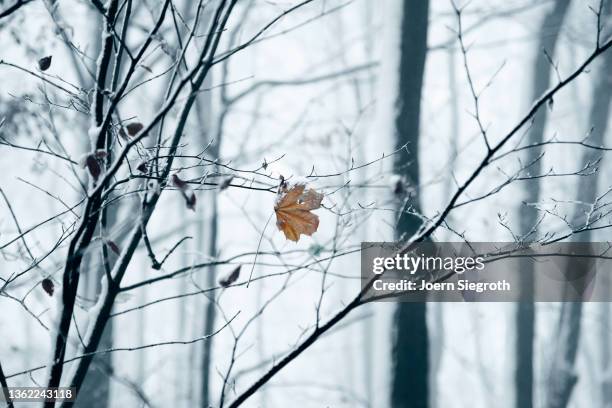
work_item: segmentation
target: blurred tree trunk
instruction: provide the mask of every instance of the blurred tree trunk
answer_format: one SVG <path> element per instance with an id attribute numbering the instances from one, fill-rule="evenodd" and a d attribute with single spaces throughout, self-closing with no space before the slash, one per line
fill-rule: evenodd
<path id="1" fill-rule="evenodd" d="M 199 235 L 208 237 L 206 252 L 209 257 L 218 257 L 219 213 L 218 208 L 219 190 L 212 190 L 209 195 L 208 207 L 208 222 L 200 228 Z M 210 108 L 212 101 L 209 93 L 207 99 L 204 103 L 206 111 L 201 114 L 207 117 L 203 120 L 208 121 L 208 131 L 203 137 L 207 140 L 202 140 L 204 147 L 210 143 L 209 152 L 209 159 L 214 160 L 219 159 L 223 135 L 223 127 L 226 110 L 225 105 L 218 118 L 216 129 L 209 125 L 214 119 Z M 213 337 L 202 343 L 202 357 L 201 408 L 208 408 L 212 406 L 210 385 L 212 374 Z M 213 291 L 207 294 L 204 313 L 204 334 L 213 333 L 216 316 L 216 293 Z M 207 269 L 203 283 L 205 288 L 211 288 L 215 286 L 217 273 L 217 268 L 213 265 Z M 227 81 L 227 61 L 223 65 L 222 81 Z M 225 100 L 225 87 L 221 87 L 221 94 L 222 104 Z M 215 166 L 212 170 L 213 174 L 219 172 L 219 167 Z M 212 82 L 212 73 L 206 78 Z M 208 234 L 203 230 L 208 228 Z"/>
<path id="2" fill-rule="evenodd" d="M 521 301 L 517 304 L 516 325 L 516 359 L 515 382 L 516 393 L 515 404 L 516 408 L 528 408 L 533 406 L 533 362 L 534 352 L 533 347 L 535 331 L 535 305 L 532 301 L 534 288 L 534 271 L 533 264 L 528 260 L 520 264 L 520 279 Z M 536 100 L 550 85 L 551 67 L 550 62 L 545 53 L 554 60 L 556 46 L 563 21 L 569 8 L 570 0 L 556 0 L 552 8 L 545 16 L 540 29 L 538 45 L 537 44 L 531 89 L 532 91 L 531 101 Z M 536 226 L 538 214 L 535 208 L 530 206 L 523 206 L 521 210 L 520 223 L 520 235 L 524 241 L 529 242 L 537 236 Z M 547 115 L 547 109 L 540 109 L 534 118 L 527 140 L 527 144 L 537 144 L 543 141 Z M 541 173 L 541 146 L 527 149 L 525 162 L 528 167 L 528 174 L 537 175 Z M 540 187 L 538 179 L 527 182 L 525 192 L 525 203 L 538 203 L 540 196 Z"/>
<path id="3" fill-rule="evenodd" d="M 375 344 L 375 318 L 376 309 L 370 304 L 365 304 L 363 311 L 364 314 L 371 314 L 373 317 L 365 319 L 361 327 L 362 349 L 361 356 L 363 377 L 361 382 L 364 396 L 370 407 L 374 405 L 374 388 L 375 366 L 374 362 Z M 375 22 L 375 15 L 376 3 L 368 1 L 363 3 L 362 14 L 362 22 L 366 35 L 364 39 L 364 53 L 367 58 L 374 58 L 375 54 L 374 52 L 376 37 Z M 361 92 L 357 92 L 362 89 L 364 95 L 363 100 L 359 100 L 356 107 L 358 111 L 365 105 L 364 100 L 368 103 L 375 100 L 376 78 L 374 70 L 369 70 L 366 79 L 363 84 L 355 85 L 355 90 L 356 96 Z M 357 149 L 357 155 L 361 160 L 366 161 L 367 157 L 364 144 L 358 144 Z M 360 231 L 361 241 L 367 241 L 369 232 L 368 223 L 364 223 L 363 227 Z M 367 193 L 364 189 L 361 193 L 364 201 L 367 201 Z M 367 178 L 364 176 L 362 181 L 366 182 Z"/>
<path id="4" fill-rule="evenodd" d="M 547 408 L 567 408 L 574 387 L 578 380 L 575 368 L 576 358 L 580 341 L 581 331 L 582 302 L 563 302 L 557 330 L 557 346 L 553 355 L 547 393 Z M 607 53 L 602 61 L 597 65 L 592 97 L 592 103 L 589 115 L 589 124 L 592 130 L 588 142 L 596 146 L 602 146 L 610 117 L 610 98 L 612 90 L 612 77 L 610 73 L 610 67 L 612 63 L 612 53 Z M 585 181 L 579 181 L 575 202 L 588 204 L 595 202 L 598 192 L 598 187 L 601 171 L 597 171 Z M 575 227 L 579 228 L 587 222 L 585 215 L 586 209 L 584 205 L 578 204 L 573 218 Z M 580 164 L 593 163 L 600 158 L 602 152 L 594 149 L 585 149 Z M 568 262 L 566 276 L 572 276 L 574 284 L 585 281 L 575 274 L 586 274 L 585 268 L 572 267 L 572 262 Z M 602 346 L 601 362 L 605 373 L 609 368 L 609 343 Z M 610 403 L 610 389 L 609 380 L 604 376 L 602 387 L 604 405 Z M 593 238 L 590 230 L 586 231 L 572 237 L 573 241 L 591 242 Z M 611 1 L 606 1 L 606 7 L 608 16 L 610 12 Z M 594 214 L 590 216 L 596 219 L 598 215 Z M 607 320 L 603 325 L 607 330 Z"/>
<path id="5" fill-rule="evenodd" d="M 79 392 L 79 398 L 75 404 L 77 407 L 88 408 L 92 407 L 101 408 L 110 406 L 110 378 L 113 374 L 112 353 L 103 353 L 93 358 L 92 363 Z M 86 293 L 85 298 L 96 302 L 100 294 L 102 279 L 106 279 L 102 257 L 100 253 L 100 249 L 96 248 L 90 259 L 91 268 L 88 274 L 83 275 L 87 277 L 83 285 Z M 105 327 L 100 341 L 99 350 L 105 350 L 113 348 L 113 319 L 109 319 Z M 117 217 L 118 206 L 114 204 L 106 209 L 106 218 L 109 225 L 113 225 Z M 112 253 L 107 256 L 113 257 Z M 89 324 L 93 324 L 90 320 Z M 82 331 L 81 335 L 85 335 Z"/>
<path id="6" fill-rule="evenodd" d="M 112 353 L 104 353 L 93 358 L 92 364 L 79 392 L 79 398 L 74 405 L 79 408 L 87 408 L 91 407 L 102 408 L 108 407 L 110 402 L 110 377 L 113 371 L 112 360 Z M 106 279 L 102 249 L 96 248 L 89 257 L 90 270 L 82 275 L 83 297 L 93 302 L 97 301 L 100 292 L 102 279 Z M 103 23 L 102 16 L 93 9 L 88 12 L 88 16 L 93 22 L 91 34 L 91 43 L 93 47 L 91 54 L 97 57 L 102 50 L 100 38 L 102 31 Z M 104 329 L 101 339 L 99 349 L 103 350 L 112 348 L 113 342 L 113 322 L 110 318 Z M 90 89 L 94 87 L 95 78 L 88 76 L 81 72 L 81 68 L 74 59 L 74 68 L 79 73 L 79 77 L 86 82 L 82 84 L 83 89 Z M 111 227 L 115 222 L 119 205 L 115 204 L 108 207 L 105 211 L 105 223 Z M 82 122 L 83 134 L 87 134 L 90 121 Z M 97 65 L 93 62 L 89 70 L 93 73 L 97 72 Z M 88 151 L 86 146 L 83 151 Z M 111 258 L 111 254 L 106 254 Z M 83 326 L 82 330 L 87 328 Z"/>
<path id="7" fill-rule="evenodd" d="M 447 53 L 448 61 L 448 82 L 450 97 L 450 122 L 448 144 L 449 149 L 448 154 L 447 166 L 449 173 L 443 185 L 443 200 L 450 200 L 453 194 L 455 186 L 452 175 L 456 169 L 456 162 L 461 134 L 459 108 L 459 98 L 457 86 L 456 61 L 456 55 L 457 49 L 454 47 L 448 47 Z M 438 397 L 437 375 L 442 365 L 444 345 L 444 310 L 445 302 L 438 301 L 430 305 L 430 311 L 433 330 L 431 330 L 432 335 L 429 343 L 430 347 L 430 379 L 429 377 L 430 400 L 431 408 L 441 407 Z M 445 240 L 451 241 L 454 236 L 453 231 L 447 230 L 445 236 Z M 452 217 L 450 213 L 447 219 L 447 223 L 452 223 Z"/>
<path id="8" fill-rule="evenodd" d="M 453 176 L 456 170 L 456 164 L 461 136 L 461 127 L 459 102 L 460 98 L 457 83 L 457 60 L 456 55 L 457 51 L 457 47 L 448 47 L 447 53 L 448 61 L 448 83 L 450 98 L 449 104 L 450 106 L 450 122 L 448 144 L 448 157 L 447 166 L 449 173 L 444 182 L 443 189 L 443 200 L 450 200 L 456 189 L 456 184 Z M 447 230 L 444 238 L 450 241 L 456 236 L 451 230 Z M 446 222 L 451 224 L 453 220 L 452 213 L 447 216 Z"/>
<path id="9" fill-rule="evenodd" d="M 185 404 L 190 407 L 199 405 L 205 408 L 212 406 L 210 391 L 212 338 L 200 344 L 194 344 L 189 347 L 187 366 L 188 377 L 186 387 L 183 391 L 187 399 Z M 218 191 L 212 190 L 203 192 L 200 196 L 204 198 L 197 208 L 197 220 L 194 233 L 195 237 L 194 252 L 205 255 L 205 259 L 217 255 L 217 199 Z M 213 134 L 212 95 L 211 91 L 200 92 L 195 101 L 196 116 L 194 125 L 197 130 L 192 144 L 197 147 L 194 154 L 199 154 L 211 143 L 209 150 L 211 159 L 216 159 L 218 149 L 217 142 L 213 140 Z M 189 328 L 193 328 L 194 333 L 188 335 L 195 337 L 210 333 L 214 330 L 215 307 L 214 298 L 203 296 L 203 303 L 197 298 L 193 305 L 186 297 L 181 303 L 181 313 L 187 313 L 190 305 L 198 310 L 204 309 L 203 318 L 200 324 L 193 325 L 188 322 L 183 322 L 182 327 L 187 333 Z M 201 288 L 210 288 L 215 285 L 216 269 L 214 266 L 205 270 L 198 282 Z M 189 22 L 195 18 L 196 7 L 188 0 L 182 4 L 183 9 L 182 13 Z M 202 10 L 200 18 L 206 27 L 211 23 L 214 8 L 212 4 Z M 213 74 L 212 70 L 204 80 L 203 89 L 211 89 Z M 202 47 L 205 39 L 198 39 L 198 45 Z M 189 226 L 186 225 L 183 235 L 188 235 Z M 188 33 L 188 27 L 185 26 L 183 35 Z M 185 378 L 183 374 L 179 373 L 179 377 Z M 212 292 L 209 296 L 215 296 Z"/>
<path id="10" fill-rule="evenodd" d="M 202 343 L 202 381 L 201 385 L 202 399 L 201 407 L 208 408 L 211 406 L 210 382 L 211 380 L 213 342 L 212 338 Z M 207 248 L 207 253 L 214 258 L 218 255 L 218 220 L 219 216 L 218 211 L 218 194 L 215 190 L 209 203 L 210 207 L 210 217 L 208 225 L 209 231 L 209 240 Z M 204 314 L 204 334 L 213 333 L 216 315 L 215 292 L 209 292 Z M 206 280 L 206 288 L 215 287 L 216 267 L 212 265 L 207 271 L 205 278 Z M 213 154 L 219 152 L 220 145 L 219 141 L 212 146 Z"/>
<path id="11" fill-rule="evenodd" d="M 408 184 L 410 192 L 405 198 L 408 205 L 400 207 L 405 211 L 420 211 L 418 192 L 419 180 L 419 166 L 418 153 L 420 126 L 420 105 L 427 46 L 428 13 L 429 1 L 414 1 L 404 0 L 401 28 L 401 37 L 399 71 L 399 86 L 396 105 L 397 113 L 395 121 L 396 144 L 398 148 L 408 143 L 407 149 L 395 156 L 395 173 L 403 176 Z M 427 407 L 429 396 L 428 380 L 429 376 L 428 361 L 428 335 L 426 321 L 426 302 L 418 303 L 399 303 L 393 318 L 394 331 L 392 360 L 393 364 L 391 399 L 391 404 L 393 408 L 414 407 Z M 422 222 L 419 217 L 403 212 L 399 216 L 396 228 L 396 238 L 408 238 L 416 232 Z"/>
<path id="12" fill-rule="evenodd" d="M 225 121 L 230 113 L 232 106 L 226 87 L 222 86 L 219 90 L 219 96 L 220 104 L 218 113 L 213 114 L 211 107 L 212 99 L 209 92 L 205 105 L 204 120 L 209 122 L 208 131 L 206 137 L 206 145 L 210 144 L 208 151 L 210 160 L 216 160 L 220 158 L 225 130 Z M 202 357 L 201 408 L 213 407 L 210 386 L 213 373 L 212 369 L 213 351 L 213 337 L 202 343 Z M 208 239 L 207 252 L 208 257 L 217 257 L 219 253 L 218 243 L 219 237 L 219 196 L 220 190 L 212 190 L 209 203 Z M 204 334 L 213 333 L 217 314 L 216 292 L 212 291 L 207 296 L 207 300 L 204 312 Z M 204 287 L 210 288 L 216 286 L 217 276 L 217 267 L 213 265 L 206 270 Z M 221 63 L 219 83 L 229 83 L 230 59 Z M 243 3 L 244 7 L 242 15 L 239 21 L 245 22 L 254 5 L 254 0 Z M 234 30 L 230 36 L 228 43 L 230 47 L 237 44 L 241 30 Z M 215 165 L 212 170 L 212 174 L 219 174 L 221 166 Z M 205 79 L 211 81 L 208 88 L 212 88 L 212 72 Z M 265 401 L 265 392 L 262 392 L 261 398 Z M 210 20 L 212 15 L 205 17 Z M 214 126 L 209 125 L 214 122 Z"/>
<path id="13" fill-rule="evenodd" d="M 610 310 L 611 304 L 608 302 L 602 302 L 597 305 L 600 318 L 600 333 L 601 333 L 599 341 L 600 364 L 599 371 L 601 377 L 600 384 L 600 405 L 605 408 L 609 408 L 612 407 L 612 368 L 610 362 L 610 348 L 612 343 L 610 333 L 611 328 L 610 321 Z M 604 293 L 609 293 L 611 288 L 609 276 L 605 281 L 606 288 Z"/>
<path id="14" fill-rule="evenodd" d="M 580 336 L 580 326 L 582 307 L 582 302 L 578 301 L 576 302 L 563 302 L 561 306 L 561 314 L 558 322 L 557 339 L 557 348 L 552 358 L 552 362 L 547 384 L 546 401 L 546 408 L 562 408 L 567 407 L 573 389 L 578 379 L 574 367 Z"/>

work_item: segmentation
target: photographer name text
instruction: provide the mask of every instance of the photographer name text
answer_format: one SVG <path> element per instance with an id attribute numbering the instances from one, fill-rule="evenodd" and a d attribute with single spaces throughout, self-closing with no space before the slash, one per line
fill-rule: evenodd
<path id="1" fill-rule="evenodd" d="M 460 291 L 471 291 L 479 293 L 490 292 L 498 292 L 511 291 L 511 284 L 505 280 L 501 280 L 496 282 L 476 282 L 463 279 L 453 282 L 429 282 L 425 280 L 413 281 L 406 279 L 398 281 L 386 281 L 378 278 L 373 284 L 373 289 L 377 291 L 398 292 L 423 291 L 439 291 L 443 292 Z"/>

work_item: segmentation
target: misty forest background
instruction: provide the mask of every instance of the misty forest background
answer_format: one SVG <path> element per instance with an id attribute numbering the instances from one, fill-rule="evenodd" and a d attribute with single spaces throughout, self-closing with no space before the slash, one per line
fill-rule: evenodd
<path id="1" fill-rule="evenodd" d="M 359 244 L 363 241 L 415 240 L 513 242 L 610 241 L 610 98 L 612 94 L 612 0 L 304 0 L 0 0 L 0 381 L 2 386 L 78 386 L 77 407 L 549 407 L 612 407 L 611 311 L 609 303 L 365 303 L 360 296 Z M 274 202 L 282 182 L 304 181 L 323 196 L 318 232 L 293 242 L 275 227 Z M 535 283 L 528 268 L 522 275 L 521 289 L 529 294 Z"/>

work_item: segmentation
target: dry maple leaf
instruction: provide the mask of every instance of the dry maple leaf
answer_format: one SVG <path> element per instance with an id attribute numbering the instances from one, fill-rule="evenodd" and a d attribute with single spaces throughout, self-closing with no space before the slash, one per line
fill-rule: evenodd
<path id="1" fill-rule="evenodd" d="M 309 189 L 305 191 L 305 184 L 297 183 L 289 188 L 285 188 L 280 191 L 274 208 L 277 219 L 276 225 L 285 235 L 287 239 L 297 242 L 302 234 L 311 236 L 317 230 L 319 223 L 319 217 L 310 211 L 320 208 L 323 194 L 317 192 L 313 189 Z"/>

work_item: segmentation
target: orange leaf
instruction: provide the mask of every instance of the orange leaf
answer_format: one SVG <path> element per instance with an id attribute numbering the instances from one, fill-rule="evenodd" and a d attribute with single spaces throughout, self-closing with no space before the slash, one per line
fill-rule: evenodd
<path id="1" fill-rule="evenodd" d="M 302 234 L 311 236 L 318 229 L 319 221 L 319 217 L 310 211 L 320 208 L 323 194 L 317 192 L 313 189 L 309 189 L 305 191 L 305 184 L 297 183 L 290 188 L 281 190 L 274 209 L 276 214 L 277 220 L 276 225 L 285 235 L 287 239 L 297 242 Z"/>

